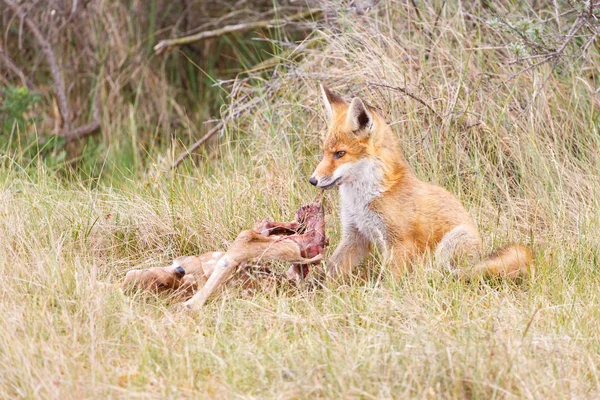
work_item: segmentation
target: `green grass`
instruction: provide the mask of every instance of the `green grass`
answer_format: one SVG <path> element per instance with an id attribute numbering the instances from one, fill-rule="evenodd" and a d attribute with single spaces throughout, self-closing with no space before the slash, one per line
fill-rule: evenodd
<path id="1" fill-rule="evenodd" d="M 38 159 L 25 161 L 16 154 L 5 154 L 0 171 L 0 280 L 0 397 L 55 398 L 210 398 L 597 398 L 600 394 L 600 329 L 599 214 L 598 103 L 593 91 L 599 63 L 597 49 L 553 71 L 549 64 L 502 83 L 524 66 L 510 63 L 506 50 L 512 37 L 468 16 L 490 17 L 487 10 L 447 3 L 435 24 L 441 2 L 421 6 L 421 19 L 403 2 L 390 2 L 363 17 L 338 15 L 335 29 L 327 26 L 310 37 L 313 42 L 302 59 L 280 64 L 274 78 L 242 80 L 229 107 L 241 107 L 257 97 L 260 101 L 229 124 L 219 142 L 174 174 L 163 173 L 173 154 L 167 150 L 127 169 L 105 162 L 92 177 L 67 173 Z M 536 274 L 526 282 L 460 282 L 428 266 L 419 266 L 394 283 L 375 257 L 361 268 L 375 271 L 365 279 L 319 291 L 295 290 L 244 297 L 233 290 L 209 302 L 199 314 L 179 313 L 164 299 L 139 295 L 127 296 L 97 283 L 119 283 L 129 268 L 167 265 L 174 256 L 223 249 L 238 233 L 262 218 L 291 219 L 295 209 L 318 195 L 306 180 L 319 159 L 318 142 L 325 125 L 316 84 L 322 80 L 347 97 L 357 93 L 379 108 L 397 132 L 407 158 L 419 177 L 446 187 L 463 201 L 479 225 L 487 250 L 511 242 L 524 242 L 535 248 Z M 336 192 L 326 193 L 328 234 L 333 248 L 340 238 Z M 426 107 L 396 91 L 368 85 L 372 81 L 405 87 L 431 105 L 442 118 L 438 121 Z M 136 126 L 138 108 L 111 122 L 118 133 Z"/>

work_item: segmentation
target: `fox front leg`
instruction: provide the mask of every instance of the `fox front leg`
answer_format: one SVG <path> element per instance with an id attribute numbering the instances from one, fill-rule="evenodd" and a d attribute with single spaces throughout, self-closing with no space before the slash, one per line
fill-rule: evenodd
<path id="1" fill-rule="evenodd" d="M 333 254 L 327 262 L 326 272 L 321 270 L 317 275 L 317 280 L 321 282 L 326 278 L 332 280 L 342 279 L 349 274 L 356 265 L 360 264 L 370 250 L 370 242 L 356 230 L 352 229 L 344 233 L 340 242 Z"/>

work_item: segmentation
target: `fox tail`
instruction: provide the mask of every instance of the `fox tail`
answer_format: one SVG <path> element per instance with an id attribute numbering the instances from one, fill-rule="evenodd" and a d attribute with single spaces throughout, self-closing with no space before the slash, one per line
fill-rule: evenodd
<path id="1" fill-rule="evenodd" d="M 530 248 L 524 245 L 516 244 L 518 245 L 509 245 L 501 248 L 492 253 L 476 264 L 473 269 L 473 273 L 482 275 L 486 277 L 499 277 L 510 278 L 525 277 L 529 275 L 533 272 L 533 254 Z"/>

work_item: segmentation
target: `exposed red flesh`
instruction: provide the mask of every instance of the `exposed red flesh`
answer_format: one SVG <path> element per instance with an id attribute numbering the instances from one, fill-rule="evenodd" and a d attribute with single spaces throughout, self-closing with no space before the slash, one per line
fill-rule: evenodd
<path id="1" fill-rule="evenodd" d="M 277 226 L 286 226 L 284 227 L 296 226 L 296 230 L 295 234 L 283 237 L 281 240 L 293 240 L 299 247 L 301 256 L 308 259 L 312 258 L 320 254 L 324 254 L 326 244 L 325 229 L 325 221 L 324 210 L 320 201 L 317 201 L 311 204 L 303 206 L 296 212 L 296 221 L 286 224 L 270 223 Z M 308 268 L 303 268 L 302 272 L 305 277 L 308 272 Z"/>

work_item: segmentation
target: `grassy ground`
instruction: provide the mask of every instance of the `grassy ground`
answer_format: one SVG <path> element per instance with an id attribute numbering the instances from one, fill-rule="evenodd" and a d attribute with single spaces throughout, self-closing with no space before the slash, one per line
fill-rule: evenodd
<path id="1" fill-rule="evenodd" d="M 281 64 L 270 81 L 248 80 L 230 106 L 239 108 L 258 98 L 250 110 L 228 124 L 220 145 L 195 168 L 186 163 L 177 175 L 164 175 L 160 161 L 133 176 L 114 172 L 105 178 L 69 178 L 41 163 L 7 156 L 0 172 L 0 377 L 0 397 L 57 398 L 149 397 L 364 398 L 595 398 L 600 396 L 598 203 L 600 184 L 598 177 L 598 98 L 594 93 L 599 66 L 597 49 L 558 66 L 544 65 L 514 77 L 524 66 L 510 62 L 511 34 L 483 22 L 489 11 L 459 4 L 422 5 L 419 16 L 407 3 L 389 2 L 367 16 L 340 15 L 336 26 L 314 33 L 302 59 Z M 127 268 L 167 264 L 174 256 L 224 249 L 240 230 L 267 216 L 286 221 L 297 207 L 318 195 L 306 180 L 318 160 L 318 137 L 324 126 L 316 82 L 324 80 L 347 97 L 358 94 L 377 107 L 395 128 L 409 162 L 421 178 L 442 185 L 460 197 L 477 221 L 488 249 L 516 240 L 534 246 L 537 274 L 525 283 L 457 282 L 440 271 L 421 266 L 398 282 L 391 282 L 376 258 L 365 264 L 377 273 L 351 284 L 312 293 L 302 289 L 281 293 L 262 293 L 250 298 L 231 292 L 209 303 L 199 315 L 177 313 L 164 299 L 125 295 L 96 283 L 121 281 Z M 327 193 L 329 238 L 334 247 L 338 240 L 337 193 Z M 434 109 L 438 116 L 413 98 L 371 83 L 404 87 Z M 555 15 L 552 9 L 535 14 L 540 18 Z"/>

